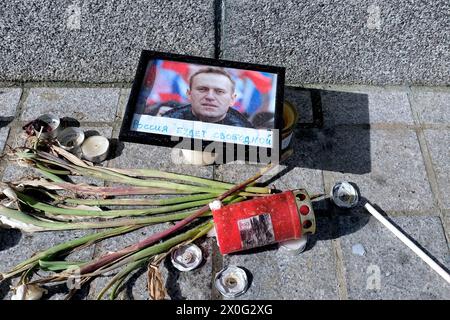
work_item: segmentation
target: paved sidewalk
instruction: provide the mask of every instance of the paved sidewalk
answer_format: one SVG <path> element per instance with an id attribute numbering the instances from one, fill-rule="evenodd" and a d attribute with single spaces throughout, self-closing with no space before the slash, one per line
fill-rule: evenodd
<path id="1" fill-rule="evenodd" d="M 322 101 L 324 127 L 320 128 L 296 128 L 293 143 L 294 153 L 284 164 L 282 174 L 269 182 L 279 189 L 305 188 L 311 193 L 328 193 L 335 182 L 345 179 L 356 183 L 365 197 L 388 215 L 390 219 L 446 267 L 450 269 L 450 88 L 410 87 L 322 86 L 311 86 L 312 90 L 287 89 L 286 96 L 300 111 L 301 123 L 313 121 L 311 95 L 319 93 Z M 250 252 L 222 257 L 213 238 L 200 241 L 207 260 L 200 269 L 186 273 L 179 273 L 166 262 L 163 271 L 170 299 L 222 299 L 212 286 L 213 275 L 225 265 L 234 264 L 244 267 L 252 274 L 250 290 L 238 299 L 450 299 L 450 286 L 361 207 L 348 211 L 337 210 L 327 199 L 314 202 L 318 224 L 317 234 L 309 241 L 307 251 L 297 256 L 289 256 L 271 246 Z M 28 84 L 21 86 L 5 83 L 0 86 L 0 152 L 6 145 L 17 146 L 23 142 L 22 125 L 43 113 L 53 113 L 61 117 L 76 118 L 84 130 L 96 131 L 110 138 L 117 138 L 130 89 L 128 85 L 76 87 L 64 83 L 52 84 Z M 185 173 L 233 182 L 237 182 L 251 176 L 259 166 L 237 163 L 203 167 L 172 165 L 170 155 L 172 149 L 136 144 L 126 143 L 120 153 L 108 162 L 108 166 L 141 168 L 146 167 Z M 90 232 L 86 231 L 22 234 L 18 231 L 0 229 L 0 271 L 5 271 L 37 251 Z M 96 257 L 107 251 L 118 249 L 167 226 L 159 225 L 137 231 L 120 238 L 107 240 L 78 254 L 80 260 Z M 123 299 L 148 299 L 146 288 L 146 270 L 142 269 L 134 275 L 128 287 L 120 294 Z M 2 160 L 0 170 L 3 181 L 10 181 L 33 172 Z M 78 298 L 93 299 L 108 279 L 100 277 L 91 283 L 89 290 L 84 290 Z M 61 299 L 66 289 L 62 286 L 52 290 L 49 299 Z M 0 285 L 0 299 L 10 299 L 7 282 Z M 364 255 L 354 253 L 355 245 L 363 245 Z"/>

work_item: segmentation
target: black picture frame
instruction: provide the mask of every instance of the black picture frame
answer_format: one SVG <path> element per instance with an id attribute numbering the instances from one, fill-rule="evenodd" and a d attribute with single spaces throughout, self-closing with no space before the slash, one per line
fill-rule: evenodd
<path id="1" fill-rule="evenodd" d="M 275 102 L 274 124 L 272 144 L 271 148 L 258 147 L 247 144 L 231 143 L 223 143 L 223 154 L 234 150 L 234 160 L 254 161 L 254 158 L 249 159 L 249 155 L 258 155 L 257 162 L 272 162 L 279 161 L 281 152 L 281 133 L 283 126 L 283 113 L 284 93 L 285 71 L 285 67 L 248 63 L 178 54 L 148 50 L 143 50 L 140 56 L 135 76 L 124 115 L 119 135 L 119 141 L 169 147 L 174 147 L 179 145 L 179 141 L 174 141 L 173 136 L 131 130 L 132 120 L 136 110 L 138 98 L 145 76 L 146 70 L 149 63 L 156 59 L 196 64 L 215 67 L 231 68 L 271 73 L 277 75 Z M 196 146 L 201 145 L 203 151 L 210 143 L 217 143 L 217 141 L 179 137 L 185 140 L 182 148 L 187 149 L 192 149 Z M 237 152 L 238 148 L 245 151 L 243 160 L 241 156 L 242 152 Z M 187 139 L 190 143 L 185 143 Z M 264 154 L 264 158 L 259 156 Z"/>

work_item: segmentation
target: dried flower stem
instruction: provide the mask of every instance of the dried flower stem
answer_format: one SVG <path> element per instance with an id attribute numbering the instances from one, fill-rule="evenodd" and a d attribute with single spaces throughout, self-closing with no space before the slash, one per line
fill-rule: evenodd
<path id="1" fill-rule="evenodd" d="M 101 257 L 92 263 L 84 266 L 80 269 L 80 274 L 90 273 L 98 269 L 131 253 L 132 252 L 138 251 L 151 245 L 163 238 L 180 229 L 194 220 L 198 217 L 209 211 L 209 206 L 205 205 L 193 214 L 177 223 L 172 227 L 162 232 L 153 235 L 135 244 L 113 253 L 107 254 Z M 272 165 L 269 165 L 260 172 L 259 173 L 240 184 L 235 186 L 218 197 L 217 200 L 221 201 L 230 195 L 240 190 L 249 184 L 255 181 L 272 168 Z"/>

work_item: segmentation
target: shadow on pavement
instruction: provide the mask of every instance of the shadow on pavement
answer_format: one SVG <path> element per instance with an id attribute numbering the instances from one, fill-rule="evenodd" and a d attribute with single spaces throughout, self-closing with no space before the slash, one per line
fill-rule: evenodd
<path id="1" fill-rule="evenodd" d="M 22 236 L 22 234 L 20 230 L 16 229 L 0 229 L 0 251 L 6 250 L 7 249 L 13 247 L 18 244 Z"/>
<path id="2" fill-rule="evenodd" d="M 346 173 L 362 174 L 370 172 L 371 168 L 370 145 L 370 128 L 368 98 L 367 94 L 287 87 L 286 92 L 286 100 L 290 101 L 296 108 L 299 114 L 299 123 L 295 129 L 292 144 L 293 154 L 284 164 L 288 166 L 289 171 L 295 167 L 300 167 Z"/>

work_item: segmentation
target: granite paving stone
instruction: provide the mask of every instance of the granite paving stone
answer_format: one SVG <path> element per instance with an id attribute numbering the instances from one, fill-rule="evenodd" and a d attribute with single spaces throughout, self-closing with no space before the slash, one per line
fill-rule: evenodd
<path id="1" fill-rule="evenodd" d="M 370 161 L 369 172 L 355 173 L 338 172 L 331 170 L 324 172 L 326 192 L 328 192 L 336 182 L 346 180 L 355 183 L 360 189 L 362 196 L 377 204 L 385 211 L 394 210 L 427 210 L 433 207 L 433 199 L 422 156 L 415 132 L 411 130 L 384 130 L 370 129 L 370 144 L 366 150 L 357 149 L 352 152 L 368 153 Z M 333 162 L 343 162 L 350 161 L 344 145 L 340 153 L 334 154 Z M 342 129 L 343 133 L 352 137 L 356 140 L 359 139 L 359 132 L 354 129 Z M 367 165 L 367 162 L 361 159 L 361 165 Z"/>
<path id="2" fill-rule="evenodd" d="M 420 121 L 423 124 L 450 124 L 450 91 L 446 88 L 412 87 L 411 101 L 413 108 L 417 113 Z"/>
<path id="3" fill-rule="evenodd" d="M 120 88 L 31 88 L 27 99 L 25 102 L 24 110 L 21 116 L 21 120 L 30 121 L 36 118 L 41 114 L 50 113 L 61 118 L 68 117 L 78 120 L 80 122 L 110 122 L 114 121 L 120 92 Z"/>
<path id="4" fill-rule="evenodd" d="M 450 237 L 450 210 L 446 210 L 448 211 L 444 212 L 444 217 L 446 228 L 445 228 L 447 240 L 449 243 Z"/>
<path id="5" fill-rule="evenodd" d="M 325 86 L 325 89 L 321 91 L 321 100 L 322 104 L 324 121 L 327 126 L 335 125 L 350 124 L 413 124 L 413 120 L 406 89 L 356 86 Z"/>
<path id="6" fill-rule="evenodd" d="M 8 127 L 3 127 L 1 128 L 0 129 L 0 153 L 2 153 L 4 149 L 6 142 L 8 138 L 8 134 L 10 130 L 10 128 Z"/>
<path id="7" fill-rule="evenodd" d="M 300 300 L 317 299 L 339 299 L 337 288 L 337 282 L 334 252 L 331 242 L 332 237 L 331 230 L 331 219 L 321 216 L 317 221 L 317 233 L 309 238 L 306 250 L 298 255 L 283 251 L 277 244 L 224 256 L 224 267 L 233 265 L 241 267 L 248 271 L 249 279 L 251 279 L 249 288 L 246 293 L 236 298 L 246 300 L 273 299 L 277 300 L 282 299 Z"/>
<path id="8" fill-rule="evenodd" d="M 434 171 L 435 172 L 439 190 L 439 194 L 441 202 L 445 209 L 450 209 L 450 161 L 449 163 L 450 155 L 450 130 L 425 130 L 424 132 L 428 149 L 430 153 Z"/>
<path id="9" fill-rule="evenodd" d="M 37 7 L 24 0 L 14 0 L 4 7 L 0 28 L 5 36 L 0 46 L 2 53 L 0 80 L 41 81 L 78 81 L 92 83 L 131 82 L 134 77 L 141 50 L 146 49 L 209 57 L 214 56 L 214 3 L 210 1 L 198 0 L 179 1 L 145 0 L 130 1 L 120 0 L 110 2 L 98 1 L 79 2 L 70 0 L 61 0 L 55 8 L 53 1 L 42 0 Z"/>
<path id="10" fill-rule="evenodd" d="M 25 166 L 21 166 L 14 164 L 10 164 L 8 165 L 7 165 L 3 173 L 2 181 L 5 182 L 16 182 L 20 180 L 24 180 L 31 179 L 37 177 L 42 177 L 42 175 L 36 170 L 32 167 Z"/>
<path id="11" fill-rule="evenodd" d="M 433 270 L 398 239 L 392 233 L 373 217 L 360 229 L 349 233 L 345 231 L 359 222 L 348 216 L 342 216 L 339 220 L 339 231 L 347 234 L 340 239 L 345 268 L 349 299 L 381 299 L 386 300 L 395 299 L 432 300 L 441 299 L 448 300 L 450 296 L 450 286 Z M 389 219 L 438 261 L 448 268 L 450 264 L 450 251 L 444 235 L 440 218 L 435 216 L 411 216 L 407 217 L 390 217 Z M 366 254 L 361 256 L 353 253 L 351 248 L 355 245 L 362 245 Z"/>
<path id="12" fill-rule="evenodd" d="M 14 118 L 16 112 L 22 92 L 22 88 L 0 88 L 0 121 L 9 120 Z"/>
<path id="13" fill-rule="evenodd" d="M 448 165 L 450 138 L 450 130 L 440 127 L 448 125 L 448 90 L 444 88 L 412 88 L 409 94 L 406 88 L 329 85 L 320 85 L 325 127 L 310 129 L 295 128 L 291 143 L 292 153 L 280 166 L 278 175 L 265 175 L 258 181 L 280 190 L 304 188 L 311 194 L 327 194 L 336 181 L 347 180 L 356 183 L 363 197 L 390 215 L 390 219 L 445 267 L 450 268 L 449 228 L 450 224 L 450 203 L 446 195 L 450 193 L 450 170 Z M 360 205 L 350 210 L 337 209 L 328 199 L 319 198 L 313 201 L 317 223 L 317 233 L 309 237 L 306 251 L 298 255 L 289 255 L 275 244 L 243 252 L 222 256 L 216 252 L 216 238 L 203 238 L 195 242 L 203 249 L 204 261 L 201 266 L 191 272 L 180 272 L 173 267 L 168 257 L 160 264 L 160 271 L 167 289 L 166 300 L 207 300 L 217 297 L 212 280 L 220 264 L 242 266 L 249 272 L 251 284 L 249 290 L 236 300 L 285 299 L 301 300 L 338 299 L 381 299 L 450 300 L 450 287 L 432 270 Z M 237 183 L 254 175 L 263 165 L 236 161 L 222 165 L 197 166 L 179 163 L 177 152 L 170 148 L 117 141 L 118 129 L 130 92 L 130 88 L 30 88 L 21 118 L 24 123 L 45 112 L 75 118 L 88 136 L 97 133 L 110 138 L 112 151 L 103 166 L 122 168 L 150 168 Z M 36 251 L 99 230 L 56 232 L 28 234 L 13 229 L 0 229 L 0 271 L 4 272 Z M 137 242 L 157 232 L 167 229 L 172 222 L 145 227 L 120 237 L 111 238 L 67 257 L 71 261 L 88 260 Z M 411 113 L 416 113 L 421 123 L 427 125 L 440 125 L 422 129 L 439 193 L 441 208 L 436 208 L 416 131 L 407 127 L 414 124 Z M 119 293 L 119 299 L 149 300 L 147 289 L 147 265 L 130 274 L 129 280 Z M 307 88 L 291 88 L 285 91 L 300 112 L 300 122 L 312 122 L 311 96 Z M 26 139 L 20 124 L 10 128 L 6 126 L 0 128 L 0 153 L 6 144 L 15 147 L 23 145 Z M 38 174 L 31 168 L 21 167 L 4 159 L 1 163 L 2 182 Z M 77 295 L 75 299 L 94 299 L 118 270 L 96 279 Z M 67 289 L 65 283 L 51 288 L 45 299 L 63 299 Z M 15 279 L 0 284 L 0 299 L 10 299 L 9 285 L 15 283 Z M 74 176 L 73 181 L 102 185 L 102 180 Z M 392 126 L 371 128 L 371 124 Z M 0 109 L 3 100 L 0 92 Z"/>
<path id="14" fill-rule="evenodd" d="M 281 190 L 300 188 L 305 188 L 311 193 L 323 193 L 323 186 L 321 172 L 315 166 L 320 167 L 321 159 L 317 159 L 321 156 L 318 154 L 319 148 L 315 148 L 313 139 L 301 135 L 306 131 L 300 131 L 293 135 L 291 145 L 293 150 L 292 154 L 286 160 L 282 161 L 276 171 L 271 171 L 261 177 L 257 182 L 261 184 L 267 184 Z M 215 166 L 215 179 L 217 179 L 232 183 L 236 183 L 241 182 L 254 175 L 266 165 L 262 164 L 255 164 L 238 160 Z"/>
<path id="15" fill-rule="evenodd" d="M 70 240 L 87 235 L 92 232 L 83 230 L 73 231 L 41 232 L 32 234 L 26 233 L 22 233 L 15 229 L 0 229 L 0 261 L 2 261 L 0 268 L 1 272 L 6 272 L 24 260 L 28 259 L 36 252 L 45 250 L 51 247 Z M 67 261 L 86 261 L 90 259 L 93 253 L 93 246 L 76 252 L 67 257 Z M 48 294 L 43 298 L 47 299 L 62 299 L 68 291 L 66 285 L 60 285 L 50 289 Z M 9 290 L 8 284 L 14 284 L 18 281 L 16 277 L 10 281 L 6 281 L 0 284 L 0 299 L 5 299 L 9 300 L 12 294 L 12 290 Z"/>
<path id="16" fill-rule="evenodd" d="M 313 123 L 313 112 L 312 107 L 311 96 L 310 92 L 307 88 L 303 88 L 289 87 L 285 86 L 284 96 L 285 100 L 291 103 L 295 107 L 298 112 L 299 116 L 298 123 Z"/>
<path id="17" fill-rule="evenodd" d="M 449 53 L 445 32 L 442 32 L 442 26 L 446 25 L 448 4 L 445 0 L 434 1 L 433 5 L 423 2 L 404 2 L 381 0 L 375 2 L 371 0 L 351 1 L 315 1 L 293 0 L 276 2 L 269 0 L 254 2 L 233 0 L 225 2 L 226 17 L 223 26 L 223 59 L 281 66 L 286 67 L 286 82 L 291 85 L 297 85 L 313 83 L 382 84 L 396 84 L 415 83 L 419 85 L 448 85 Z M 400 21 L 409 21 L 406 25 Z"/>
<path id="18" fill-rule="evenodd" d="M 118 105 L 116 117 L 116 120 L 122 121 L 125 113 L 129 98 L 131 93 L 131 89 L 127 88 L 122 88 L 121 91 Z"/>

